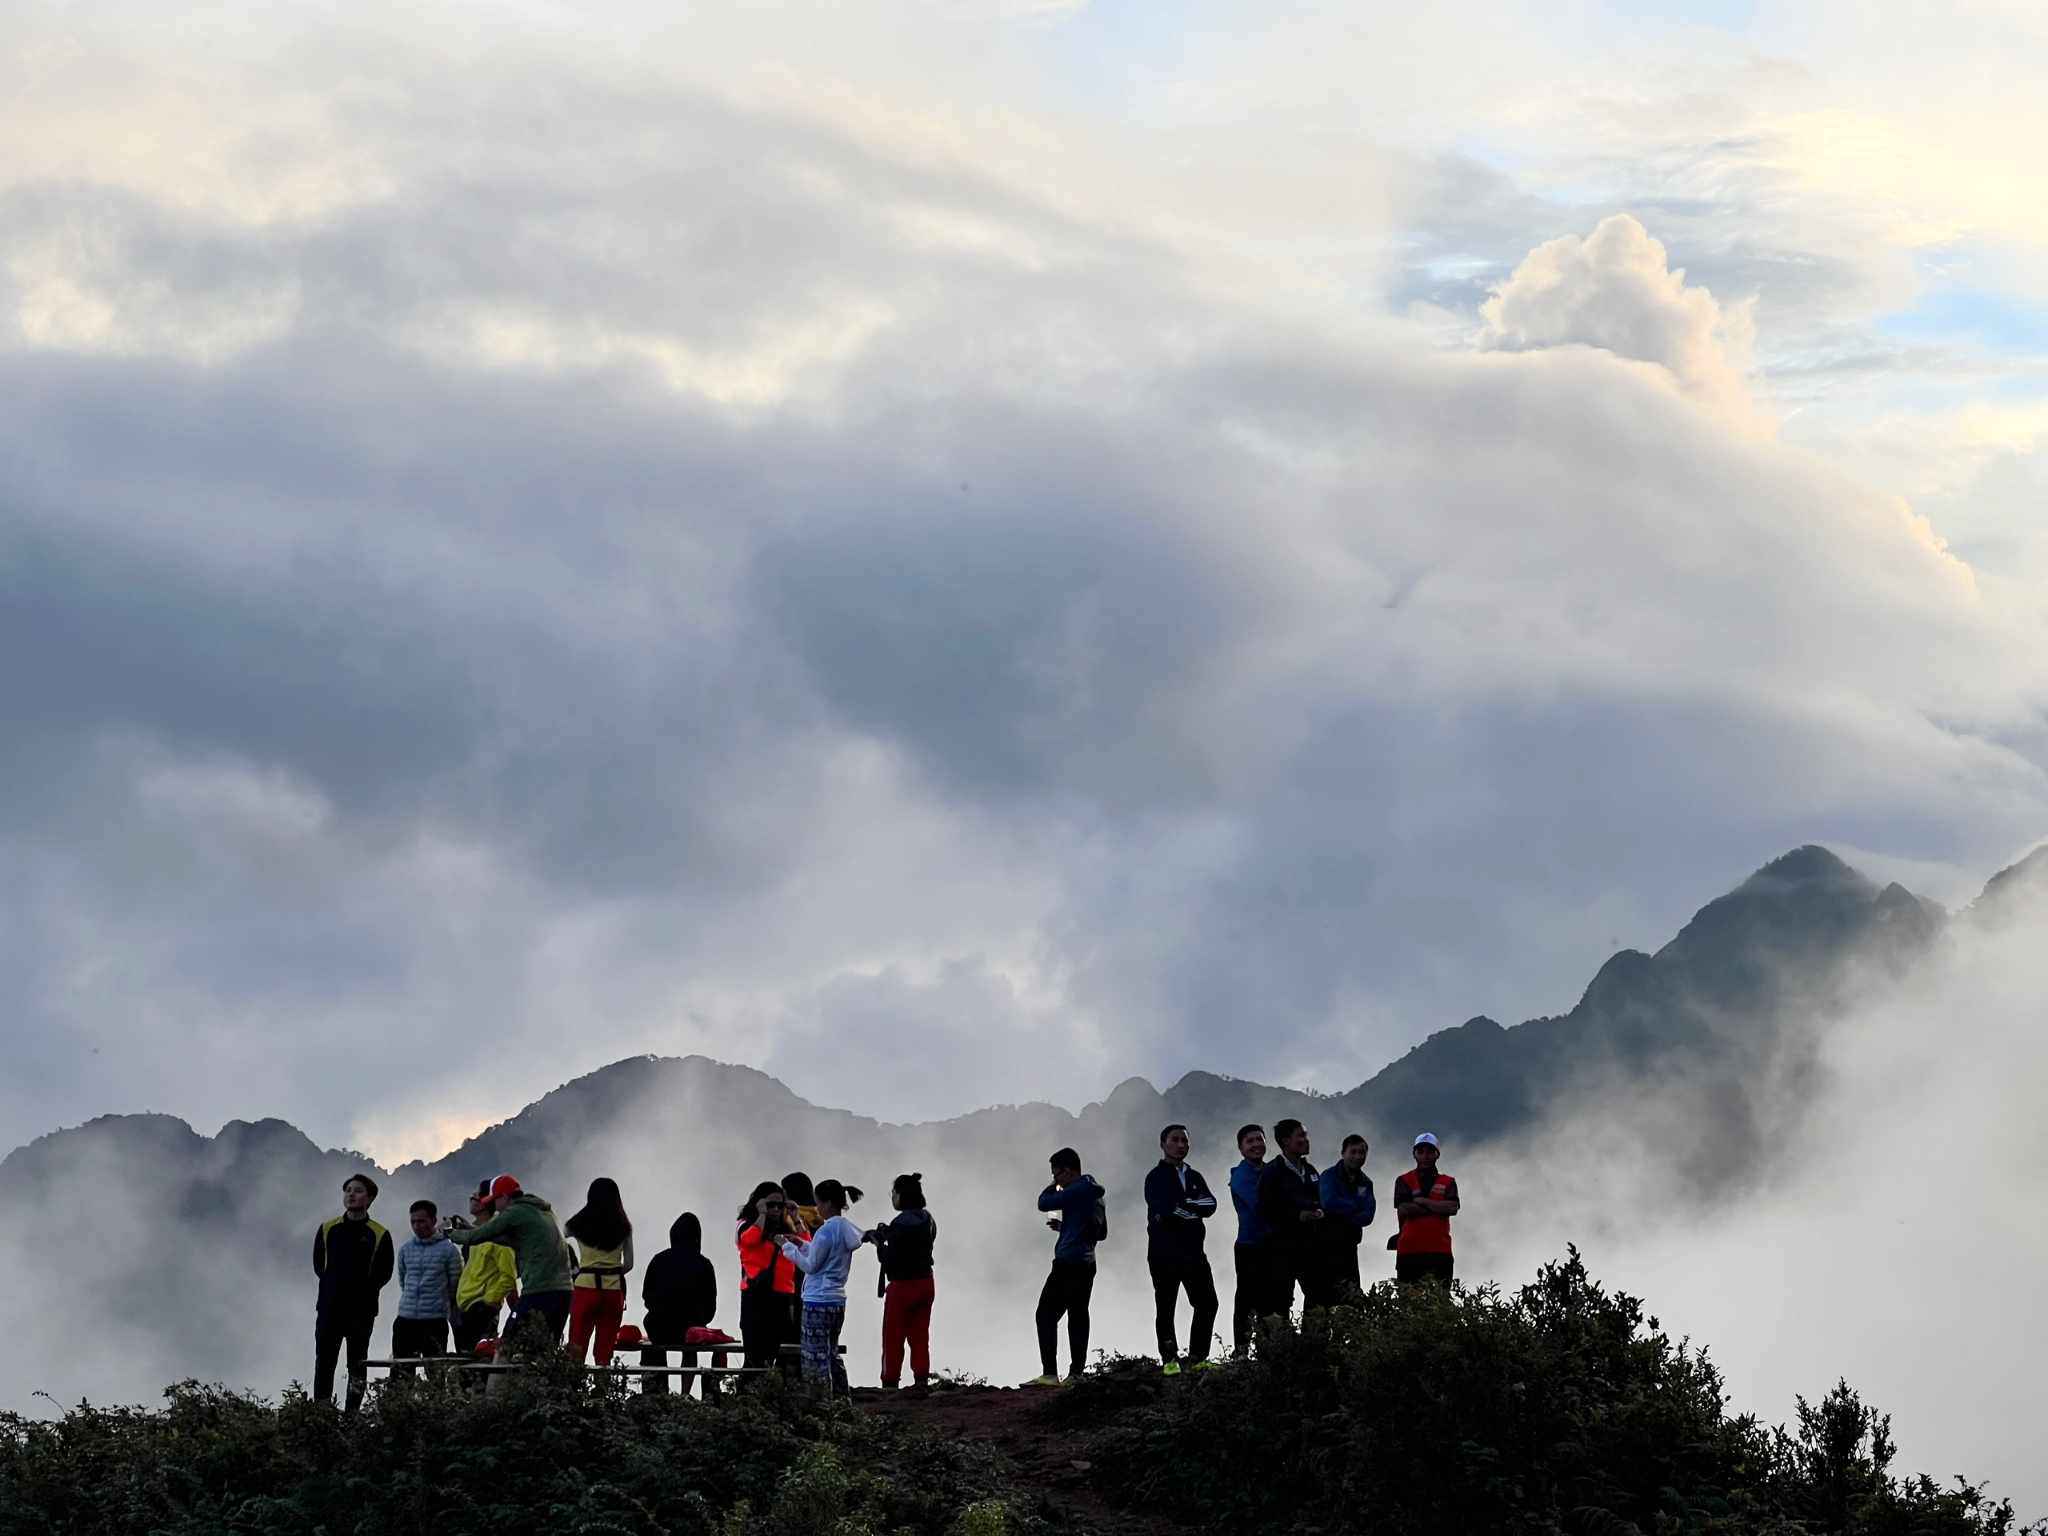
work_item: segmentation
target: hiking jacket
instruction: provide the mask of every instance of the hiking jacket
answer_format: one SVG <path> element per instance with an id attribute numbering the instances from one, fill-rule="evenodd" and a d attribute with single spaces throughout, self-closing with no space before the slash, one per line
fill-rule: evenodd
<path id="1" fill-rule="evenodd" d="M 889 1222 L 871 1231 L 869 1235 L 877 1248 L 883 1276 L 889 1283 L 927 1278 L 933 1274 L 933 1253 L 938 1227 L 935 1219 L 927 1209 L 913 1208 L 898 1212 Z"/>
<path id="2" fill-rule="evenodd" d="M 1339 1162 L 1324 1170 L 1319 1180 L 1319 1193 L 1326 1216 L 1324 1226 L 1332 1229 L 1329 1237 L 1337 1245 L 1357 1246 L 1362 1240 L 1363 1229 L 1372 1223 L 1376 1214 L 1376 1197 L 1373 1180 L 1361 1170 L 1354 1185 L 1348 1176 L 1344 1164 Z"/>
<path id="3" fill-rule="evenodd" d="M 748 1293 L 765 1285 L 782 1294 L 794 1296 L 798 1292 L 799 1273 L 794 1263 L 783 1254 L 777 1239 L 771 1239 L 763 1233 L 756 1220 L 738 1221 L 736 1239 L 741 1265 L 741 1290 Z M 800 1245 L 808 1239 L 804 1233 L 787 1233 Z"/>
<path id="4" fill-rule="evenodd" d="M 1063 1189 L 1055 1184 L 1049 1184 L 1039 1198 L 1038 1207 L 1041 1212 L 1058 1212 L 1061 1225 L 1054 1251 L 1054 1261 L 1094 1265 L 1097 1240 L 1092 1219 L 1095 1205 L 1106 1197 L 1106 1192 L 1090 1175 L 1082 1174 Z"/>
<path id="5" fill-rule="evenodd" d="M 659 1343 L 682 1343 L 682 1336 L 689 1328 L 709 1326 L 717 1312 L 717 1285 L 715 1267 L 702 1253 L 701 1223 L 693 1213 L 684 1213 L 670 1226 L 670 1246 L 654 1255 L 646 1269 L 641 1286 L 648 1336 Z"/>
<path id="6" fill-rule="evenodd" d="M 1259 1181 L 1265 1165 L 1257 1165 L 1242 1159 L 1231 1171 L 1229 1183 L 1233 1204 L 1238 1220 L 1237 1245 L 1254 1247 L 1270 1240 L 1271 1229 L 1259 1209 Z"/>
<path id="7" fill-rule="evenodd" d="M 400 1287 L 397 1317 L 417 1320 L 454 1319 L 460 1315 L 455 1301 L 461 1283 L 463 1267 L 461 1250 L 443 1235 L 424 1240 L 414 1235 L 397 1250 L 396 1272 Z"/>
<path id="8" fill-rule="evenodd" d="M 578 1289 L 627 1292 L 626 1274 L 634 1268 L 634 1252 L 631 1232 L 627 1231 L 618 1247 L 608 1249 L 600 1248 L 580 1239 L 568 1239 L 573 1245 L 571 1253 L 574 1270 L 574 1287 Z"/>
<path id="9" fill-rule="evenodd" d="M 511 1249 L 502 1243 L 485 1243 L 468 1249 L 456 1293 L 457 1310 L 462 1312 L 481 1302 L 495 1308 L 517 1289 L 516 1263 Z"/>
<path id="10" fill-rule="evenodd" d="M 452 1230 L 450 1238 L 464 1249 L 479 1243 L 496 1242 L 509 1246 L 515 1256 L 518 1287 L 523 1296 L 572 1290 L 572 1277 L 566 1245 L 548 1201 L 524 1191 L 511 1199 L 505 1209 L 475 1227 Z"/>
<path id="11" fill-rule="evenodd" d="M 1305 1158 L 1299 1165 L 1290 1165 L 1284 1155 L 1269 1160 L 1262 1168 L 1258 1188 L 1259 1210 L 1272 1235 L 1272 1240 L 1284 1249 L 1297 1250 L 1322 1236 L 1311 1229 L 1314 1224 L 1301 1221 L 1298 1213 L 1310 1209 L 1319 1209 L 1321 1205 L 1317 1171 Z"/>
<path id="12" fill-rule="evenodd" d="M 802 1295 L 805 1305 L 845 1307 L 847 1300 L 845 1287 L 853 1257 L 863 1242 L 862 1229 L 841 1213 L 823 1221 L 808 1243 L 800 1243 L 792 1237 L 783 1238 L 783 1252 L 804 1274 Z"/>
<path id="13" fill-rule="evenodd" d="M 316 1227 L 313 1250 L 313 1269 L 319 1280 L 317 1314 L 327 1318 L 357 1318 L 377 1315 L 378 1294 L 392 1277 L 394 1261 L 389 1231 L 373 1219 L 354 1220 L 339 1214 Z"/>
<path id="14" fill-rule="evenodd" d="M 1144 1188 L 1148 1222 L 1148 1259 L 1183 1260 L 1202 1256 L 1206 1220 L 1216 1212 L 1217 1202 L 1199 1171 L 1184 1163 L 1177 1168 L 1164 1158 L 1146 1176 Z"/>

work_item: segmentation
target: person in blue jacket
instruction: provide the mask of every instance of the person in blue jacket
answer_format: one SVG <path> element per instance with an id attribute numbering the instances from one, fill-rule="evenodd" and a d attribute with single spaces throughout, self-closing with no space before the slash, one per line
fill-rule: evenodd
<path id="1" fill-rule="evenodd" d="M 1270 1232 L 1258 1207 L 1258 1187 L 1267 1149 L 1264 1127 L 1249 1123 L 1240 1129 L 1236 1137 L 1242 1160 L 1230 1171 L 1229 1188 L 1239 1227 L 1232 1252 L 1235 1286 L 1233 1302 L 1233 1342 L 1235 1355 L 1242 1360 L 1250 1353 L 1256 1319 L 1274 1310 L 1271 1303 Z"/>
<path id="2" fill-rule="evenodd" d="M 1322 1205 L 1327 1217 L 1324 1233 L 1329 1251 L 1327 1267 L 1323 1275 L 1328 1302 L 1336 1301 L 1347 1284 L 1353 1292 L 1361 1288 L 1359 1255 L 1364 1229 L 1371 1225 L 1376 1214 L 1376 1196 L 1373 1181 L 1363 1170 L 1370 1149 L 1364 1136 L 1355 1132 L 1344 1137 L 1339 1161 L 1324 1170 L 1319 1179 Z"/>
<path id="3" fill-rule="evenodd" d="M 1160 1133 L 1161 1161 L 1147 1176 L 1144 1187 L 1148 1218 L 1148 1267 L 1154 1288 L 1156 1333 L 1165 1374 L 1180 1374 L 1175 1315 L 1181 1289 L 1187 1292 L 1192 1312 L 1188 1358 L 1191 1368 L 1206 1369 L 1219 1302 L 1208 1261 L 1203 1251 L 1205 1223 L 1216 1212 L 1216 1200 L 1201 1174 L 1186 1163 L 1191 1141 L 1186 1126 L 1172 1123 Z"/>
<path id="4" fill-rule="evenodd" d="M 1048 1386 L 1058 1385 L 1056 1338 L 1060 1317 L 1067 1318 L 1070 1353 L 1070 1378 L 1079 1376 L 1085 1368 L 1090 1328 L 1089 1305 L 1096 1274 L 1095 1245 L 1107 1235 L 1106 1191 L 1082 1170 L 1079 1153 L 1065 1146 L 1049 1158 L 1052 1181 L 1039 1196 L 1038 1210 L 1055 1213 L 1046 1224 L 1058 1233 L 1051 1271 L 1039 1299 L 1035 1319 L 1043 1372 L 1029 1385 Z"/>

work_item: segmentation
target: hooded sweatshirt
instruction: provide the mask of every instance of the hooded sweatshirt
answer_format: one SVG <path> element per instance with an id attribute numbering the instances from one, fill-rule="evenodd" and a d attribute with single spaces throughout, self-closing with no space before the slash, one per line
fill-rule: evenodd
<path id="1" fill-rule="evenodd" d="M 936 1220 L 926 1208 L 909 1208 L 899 1212 L 887 1223 L 873 1230 L 869 1235 L 877 1247 L 884 1277 L 891 1282 L 924 1279 L 933 1274 L 933 1253 L 938 1227 Z"/>
<path id="2" fill-rule="evenodd" d="M 1107 1193 L 1091 1176 L 1083 1173 L 1063 1188 L 1055 1184 L 1048 1185 L 1039 1198 L 1038 1207 L 1043 1212 L 1058 1212 L 1061 1225 L 1054 1252 L 1055 1262 L 1094 1265 L 1097 1240 L 1093 1222 L 1095 1207 Z"/>
<path id="3" fill-rule="evenodd" d="M 549 1203 L 537 1195 L 523 1192 L 511 1198 L 505 1209 L 476 1227 L 453 1230 L 450 1238 L 464 1249 L 480 1242 L 501 1242 L 512 1248 L 517 1268 L 518 1287 L 523 1295 L 571 1291 L 573 1278 L 564 1240 Z"/>
<path id="4" fill-rule="evenodd" d="M 658 1342 L 679 1342 L 688 1328 L 710 1326 L 717 1310 L 717 1286 L 715 1266 L 703 1254 L 701 1224 L 695 1213 L 684 1213 L 670 1226 L 670 1245 L 650 1260 L 641 1284 L 648 1336 Z"/>

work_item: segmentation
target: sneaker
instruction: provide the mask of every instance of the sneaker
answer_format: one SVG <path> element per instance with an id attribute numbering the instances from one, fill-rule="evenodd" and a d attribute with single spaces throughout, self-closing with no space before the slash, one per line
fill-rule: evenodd
<path id="1" fill-rule="evenodd" d="M 1042 1374 L 1024 1383 L 1026 1388 L 1045 1388 L 1056 1387 L 1060 1385 L 1059 1379 L 1055 1376 L 1047 1374 Z"/>
<path id="2" fill-rule="evenodd" d="M 1181 1374 L 1182 1367 L 1177 1360 L 1166 1360 L 1163 1365 L 1163 1374 L 1167 1376 L 1177 1376 Z"/>
<path id="3" fill-rule="evenodd" d="M 1202 1372 L 1212 1371 L 1220 1368 L 1220 1362 L 1206 1359 L 1190 1363 L 1189 1369 L 1193 1371 Z"/>

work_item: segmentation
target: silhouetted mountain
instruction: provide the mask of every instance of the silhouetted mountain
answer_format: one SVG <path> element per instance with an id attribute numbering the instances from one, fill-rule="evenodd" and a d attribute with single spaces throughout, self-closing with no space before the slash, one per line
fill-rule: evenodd
<path id="1" fill-rule="evenodd" d="M 431 1164 L 410 1163 L 384 1176 L 378 1216 L 403 1236 L 405 1202 L 424 1195 L 455 1211 L 478 1178 L 512 1170 L 568 1213 L 592 1176 L 616 1176 L 647 1231 L 660 1233 L 679 1209 L 699 1210 L 711 1243 L 754 1181 L 800 1167 L 883 1190 L 894 1172 L 920 1169 L 944 1210 L 949 1276 L 974 1288 L 1013 1286 L 1020 1259 L 1039 1260 L 1031 1206 L 1052 1147 L 1076 1144 L 1107 1184 L 1120 1237 L 1104 1250 L 1110 1266 L 1143 1262 L 1140 1186 L 1162 1124 L 1181 1120 L 1196 1129 L 1196 1161 L 1218 1175 L 1235 1160 L 1234 1128 L 1293 1114 L 1308 1123 L 1326 1154 L 1339 1133 L 1358 1128 L 1383 1148 L 1372 1167 L 1387 1179 L 1390 1153 L 1423 1126 L 1439 1132 L 1463 1158 L 1475 1144 L 1535 1131 L 1558 1110 L 1601 1095 L 1683 1092 L 1713 1134 L 1665 1149 L 1674 1175 L 1710 1196 L 1755 1145 L 1759 1122 L 1815 1063 L 1817 1025 L 1913 965 L 1944 932 L 1943 911 L 1896 885 L 1880 889 L 1823 848 L 1804 846 L 1774 861 L 1702 910 L 1654 956 L 1626 949 L 1607 960 L 1569 1013 L 1507 1027 L 1482 1016 L 1432 1035 L 1363 1084 L 1327 1096 L 1193 1071 L 1163 1092 L 1133 1078 L 1076 1115 L 1046 1104 L 1000 1105 L 929 1125 L 892 1125 L 812 1103 L 766 1073 L 696 1057 L 623 1060 L 570 1082 Z M 212 1139 L 165 1115 L 110 1116 L 38 1139 L 0 1161 L 0 1227 L 18 1272 L 54 1273 L 97 1337 L 137 1360 L 136 1391 L 192 1371 L 270 1384 L 304 1368 L 297 1335 L 310 1331 L 310 1232 L 337 1205 L 340 1181 L 369 1163 L 354 1153 L 323 1151 L 283 1121 L 232 1122 Z M 2002 922 L 2048 899 L 2048 849 L 1992 879 L 1968 921 Z M 30 1388 L 74 1380 L 61 1347 L 0 1372 Z"/>

